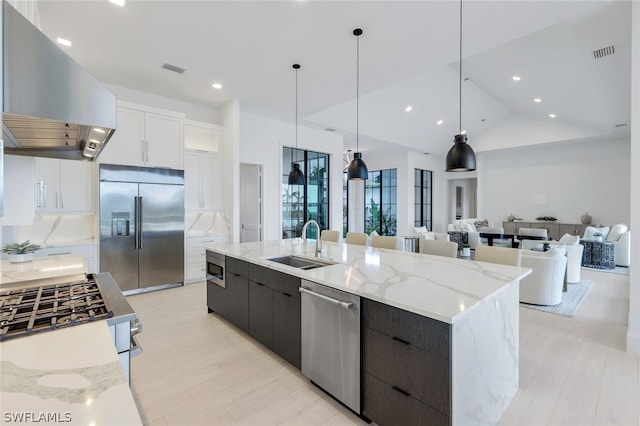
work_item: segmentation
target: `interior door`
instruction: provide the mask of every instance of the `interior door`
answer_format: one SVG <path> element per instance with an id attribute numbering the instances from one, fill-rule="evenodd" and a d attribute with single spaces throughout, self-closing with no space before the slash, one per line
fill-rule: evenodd
<path id="1" fill-rule="evenodd" d="M 262 241 L 262 206 L 261 185 L 262 165 L 246 164 L 242 163 L 240 167 L 240 242 Z"/>
<path id="2" fill-rule="evenodd" d="M 184 281 L 184 187 L 180 185 L 158 184 L 141 184 L 139 186 L 141 226 L 141 237 L 139 255 L 139 284 L 141 288 L 165 284 L 171 284 Z"/>

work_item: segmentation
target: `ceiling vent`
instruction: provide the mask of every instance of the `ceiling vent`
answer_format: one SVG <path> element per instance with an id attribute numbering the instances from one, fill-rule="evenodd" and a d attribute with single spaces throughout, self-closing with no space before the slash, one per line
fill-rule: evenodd
<path id="1" fill-rule="evenodd" d="M 614 46 L 613 45 L 593 51 L 594 59 L 599 59 L 608 56 L 612 55 L 615 53 Z"/>
<path id="2" fill-rule="evenodd" d="M 325 128 L 325 131 L 331 132 L 335 132 L 337 130 L 333 128 Z"/>
<path id="3" fill-rule="evenodd" d="M 181 74 L 182 74 L 187 70 L 185 69 L 168 63 L 164 63 L 161 68 L 171 71 Z"/>

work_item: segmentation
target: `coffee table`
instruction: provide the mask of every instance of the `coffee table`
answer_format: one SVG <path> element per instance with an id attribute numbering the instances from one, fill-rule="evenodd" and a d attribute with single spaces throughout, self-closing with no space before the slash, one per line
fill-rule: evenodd
<path id="1" fill-rule="evenodd" d="M 493 243 L 494 239 L 510 239 L 512 243 L 512 248 L 517 248 L 518 244 L 515 240 L 515 235 L 513 234 L 495 233 L 486 233 L 480 232 L 479 235 L 480 238 L 486 238 L 489 246 L 493 246 Z"/>

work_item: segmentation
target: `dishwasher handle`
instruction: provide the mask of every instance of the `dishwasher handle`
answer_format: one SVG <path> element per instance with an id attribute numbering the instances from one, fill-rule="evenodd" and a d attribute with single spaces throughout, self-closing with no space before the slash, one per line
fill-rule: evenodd
<path id="1" fill-rule="evenodd" d="M 353 307 L 354 303 L 341 301 L 337 299 L 323 295 L 319 293 L 313 291 L 305 287 L 300 287 L 298 292 L 311 295 L 319 298 L 341 307 L 345 309 L 349 309 Z"/>

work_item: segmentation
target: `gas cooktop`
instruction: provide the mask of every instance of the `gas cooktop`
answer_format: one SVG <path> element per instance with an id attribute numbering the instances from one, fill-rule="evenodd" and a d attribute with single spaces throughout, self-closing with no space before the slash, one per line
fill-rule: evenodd
<path id="1" fill-rule="evenodd" d="M 0 292 L 0 341 L 45 331 L 49 331 L 64 327 L 82 324 L 91 321 L 109 318 L 113 316 L 113 312 L 103 295 L 100 284 L 92 275 L 88 275 L 85 280 L 81 280 L 33 287 Z"/>

